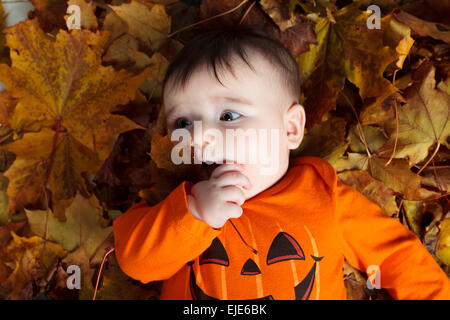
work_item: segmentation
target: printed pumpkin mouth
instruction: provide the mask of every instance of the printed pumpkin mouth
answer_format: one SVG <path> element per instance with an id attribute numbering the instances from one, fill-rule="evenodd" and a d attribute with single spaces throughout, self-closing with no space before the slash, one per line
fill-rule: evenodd
<path id="1" fill-rule="evenodd" d="M 296 300 L 308 300 L 312 290 L 314 284 L 315 276 L 316 264 L 324 257 L 316 257 L 312 255 L 310 256 L 314 259 L 314 264 L 311 268 L 309 272 L 303 280 L 298 284 L 294 287 L 295 297 Z M 190 265 L 190 287 L 191 295 L 194 300 L 219 300 L 219 299 L 208 295 L 196 284 L 196 280 L 195 275 L 193 269 L 193 262 Z M 251 299 L 243 299 L 246 300 L 274 300 L 273 295 L 270 295 L 259 298 Z"/>

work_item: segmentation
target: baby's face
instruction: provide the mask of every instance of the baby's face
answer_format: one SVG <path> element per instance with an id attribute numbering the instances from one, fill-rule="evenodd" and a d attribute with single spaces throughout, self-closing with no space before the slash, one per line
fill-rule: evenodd
<path id="1" fill-rule="evenodd" d="M 184 128 L 190 131 L 194 156 L 199 162 L 238 163 L 243 165 L 243 173 L 251 180 L 252 189 L 242 189 L 247 200 L 276 183 L 286 172 L 289 162 L 289 150 L 297 148 L 302 139 L 305 118 L 303 108 L 298 104 L 294 104 L 289 99 L 272 67 L 263 58 L 256 54 L 250 54 L 249 59 L 256 72 L 250 69 L 247 64 L 239 59 L 232 65 L 236 78 L 226 70 L 218 69 L 218 74 L 223 86 L 217 81 L 212 71 L 204 67 L 192 74 L 184 89 L 180 87 L 175 92 L 168 83 L 164 93 L 164 104 L 169 135 L 178 128 Z M 201 133 L 195 136 L 194 131 Z"/>

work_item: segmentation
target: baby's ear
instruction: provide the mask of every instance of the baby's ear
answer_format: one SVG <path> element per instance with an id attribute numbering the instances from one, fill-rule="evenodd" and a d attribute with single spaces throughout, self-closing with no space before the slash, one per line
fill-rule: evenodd
<path id="1" fill-rule="evenodd" d="M 289 149 L 296 149 L 300 144 L 303 138 L 306 118 L 305 113 L 303 106 L 297 103 L 295 103 L 289 107 L 287 111 L 286 117 L 287 125 L 287 141 Z"/>

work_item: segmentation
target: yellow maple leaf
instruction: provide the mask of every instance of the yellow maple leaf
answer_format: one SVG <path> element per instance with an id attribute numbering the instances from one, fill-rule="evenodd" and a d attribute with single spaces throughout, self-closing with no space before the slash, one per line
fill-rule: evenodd
<path id="1" fill-rule="evenodd" d="M 61 29 L 54 40 L 40 29 L 36 19 L 25 21 L 6 29 L 7 43 L 11 50 L 12 66 L 0 64 L 0 81 L 4 82 L 8 92 L 19 100 L 9 121 L 12 128 L 19 132 L 31 129 L 41 132 L 24 134 L 23 138 L 3 147 L 16 154 L 16 160 L 5 174 L 11 180 L 7 192 L 10 199 L 10 211 L 15 211 L 38 201 L 46 188 L 50 187 L 52 194 L 52 207 L 56 216 L 64 221 L 64 210 L 71 202 L 78 189 L 87 197 L 81 173 L 85 171 L 95 173 L 109 155 L 115 138 L 119 133 L 142 127 L 123 116 L 110 113 L 111 108 L 119 104 L 125 104 L 134 99 L 136 92 L 151 70 L 149 68 L 136 75 L 125 70 L 115 71 L 112 66 L 104 67 L 101 63 L 101 57 L 109 32 L 105 31 L 93 33 L 88 30 L 73 30 L 69 33 Z"/>

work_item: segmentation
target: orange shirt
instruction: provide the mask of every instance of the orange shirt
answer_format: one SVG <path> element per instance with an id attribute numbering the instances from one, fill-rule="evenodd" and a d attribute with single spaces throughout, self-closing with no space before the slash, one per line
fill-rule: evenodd
<path id="1" fill-rule="evenodd" d="M 214 229 L 204 222 L 196 219 L 189 212 L 186 197 L 193 185 L 186 180 L 170 193 L 165 200 L 154 206 L 148 206 L 144 199 L 113 221 L 116 255 L 120 268 L 131 277 L 145 283 L 158 280 L 164 280 L 160 299 L 347 299 L 342 272 L 344 258 L 354 267 L 364 272 L 373 264 L 379 268 L 379 285 L 387 290 L 395 299 L 450 299 L 450 281 L 447 276 L 415 235 L 394 218 L 389 217 L 375 204 L 351 187 L 340 182 L 334 169 L 327 161 L 316 157 L 298 157 L 290 160 L 289 168 L 284 177 L 271 187 L 249 199 L 242 205 L 243 213 L 241 217 L 232 221 L 247 244 L 258 251 L 252 253 L 228 220 L 221 229 Z"/>

